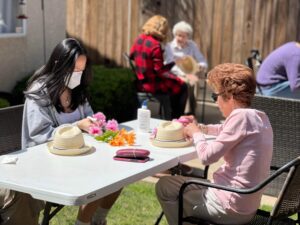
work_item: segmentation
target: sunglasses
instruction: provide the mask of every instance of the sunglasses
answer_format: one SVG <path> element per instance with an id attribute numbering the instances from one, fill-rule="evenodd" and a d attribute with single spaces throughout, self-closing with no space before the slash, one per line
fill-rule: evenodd
<path id="1" fill-rule="evenodd" d="M 211 97 L 214 102 L 217 102 L 218 96 L 222 95 L 223 93 L 224 92 L 220 93 L 213 93 L 212 92 Z"/>

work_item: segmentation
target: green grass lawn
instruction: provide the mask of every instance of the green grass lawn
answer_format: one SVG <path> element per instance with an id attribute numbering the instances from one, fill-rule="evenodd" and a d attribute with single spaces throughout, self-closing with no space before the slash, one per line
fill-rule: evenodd
<path id="1" fill-rule="evenodd" d="M 156 197 L 155 192 L 155 184 L 139 181 L 124 188 L 122 193 L 110 212 L 108 218 L 108 225 L 150 225 L 154 224 L 161 211 L 161 208 Z M 66 206 L 51 220 L 51 225 L 73 225 L 76 218 L 77 212 L 78 207 Z M 168 225 L 164 217 L 160 224 L 161 225 Z"/>
<path id="2" fill-rule="evenodd" d="M 140 181 L 133 184 L 129 185 L 124 188 L 122 193 L 110 212 L 108 218 L 108 225 L 153 225 L 161 212 L 161 209 L 155 194 L 155 184 L 141 181 Z M 77 213 L 78 207 L 72 206 L 65 206 L 51 221 L 51 225 L 74 225 Z M 267 211 L 271 211 L 272 207 L 263 204 L 260 208 Z M 168 225 L 164 216 L 160 224 L 161 225 Z M 291 218 L 296 219 L 296 214 Z"/>

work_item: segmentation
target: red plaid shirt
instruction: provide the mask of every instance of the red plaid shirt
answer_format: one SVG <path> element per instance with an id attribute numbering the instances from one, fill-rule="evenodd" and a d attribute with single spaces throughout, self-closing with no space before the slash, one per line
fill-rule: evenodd
<path id="1" fill-rule="evenodd" d="M 178 94 L 184 84 L 182 80 L 175 75 L 170 72 L 170 68 L 175 64 L 173 63 L 166 65 L 163 64 L 163 52 L 159 41 L 150 35 L 140 34 L 136 40 L 131 48 L 130 54 L 130 58 L 134 60 L 136 68 L 136 74 L 139 81 L 138 87 L 139 91 L 154 93 L 163 93 Z"/>

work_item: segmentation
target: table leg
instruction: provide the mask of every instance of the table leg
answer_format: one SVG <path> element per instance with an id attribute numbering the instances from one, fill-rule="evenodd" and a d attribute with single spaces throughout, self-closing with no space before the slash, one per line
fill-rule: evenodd
<path id="1" fill-rule="evenodd" d="M 43 219 L 41 225 L 49 225 L 49 223 L 52 218 L 53 217 L 64 207 L 63 205 L 55 204 L 50 202 L 46 202 L 46 205 L 45 206 Z M 54 207 L 56 208 L 51 212 L 51 208 Z"/>
<path id="2" fill-rule="evenodd" d="M 155 225 L 159 225 L 160 222 L 164 214 L 164 212 L 162 211 L 157 219 L 155 223 Z"/>

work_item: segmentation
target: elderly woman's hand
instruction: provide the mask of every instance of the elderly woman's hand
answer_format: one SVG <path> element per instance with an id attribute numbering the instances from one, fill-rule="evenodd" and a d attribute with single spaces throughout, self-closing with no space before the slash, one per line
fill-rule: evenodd
<path id="1" fill-rule="evenodd" d="M 185 126 L 191 123 L 193 123 L 197 125 L 198 123 L 194 116 L 192 115 L 185 115 L 187 116 L 182 116 L 178 119 L 179 121 L 180 122 Z"/>
<path id="2" fill-rule="evenodd" d="M 193 138 L 193 134 L 198 132 L 202 132 L 201 131 L 197 124 L 193 123 L 191 123 L 187 125 L 184 129 L 184 136 L 187 138 Z"/>

